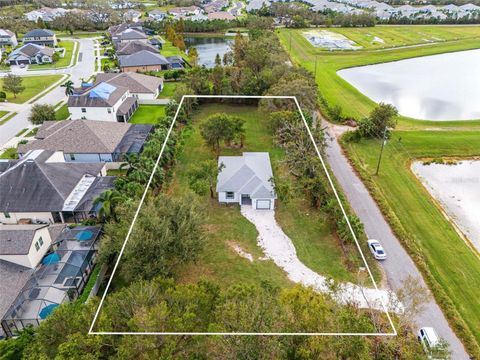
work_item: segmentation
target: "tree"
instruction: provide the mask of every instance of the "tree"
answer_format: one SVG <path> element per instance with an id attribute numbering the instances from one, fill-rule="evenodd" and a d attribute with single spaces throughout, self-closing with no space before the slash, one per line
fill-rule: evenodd
<path id="1" fill-rule="evenodd" d="M 70 96 L 73 95 L 74 91 L 74 85 L 73 81 L 69 80 L 63 85 L 65 88 L 65 94 L 66 96 Z"/>
<path id="2" fill-rule="evenodd" d="M 197 49 L 194 47 L 190 47 L 188 50 L 188 55 L 192 62 L 193 66 L 196 66 L 198 62 L 198 59 L 199 55 Z"/>
<path id="3" fill-rule="evenodd" d="M 19 94 L 25 90 L 25 88 L 22 83 L 23 83 L 23 79 L 19 76 L 9 73 L 8 75 L 3 78 L 3 90 L 7 92 L 11 92 L 14 96 L 15 99 L 18 93 Z"/>
<path id="4" fill-rule="evenodd" d="M 192 190 L 199 195 L 205 195 L 209 190 L 210 194 L 210 198 L 215 198 L 215 187 L 217 179 L 218 173 L 221 172 L 224 166 L 223 164 L 218 165 L 215 160 L 207 160 L 194 167 L 188 174 L 189 181 L 189 185 Z"/>
<path id="5" fill-rule="evenodd" d="M 388 138 L 389 134 L 389 129 L 392 129 L 396 127 L 398 112 L 396 108 L 392 105 L 383 103 L 380 103 L 377 107 L 372 110 L 368 118 L 366 118 L 360 121 L 358 130 L 359 134 L 363 137 L 378 138 Z"/>
<path id="6" fill-rule="evenodd" d="M 39 125 L 46 121 L 52 121 L 56 119 L 56 117 L 55 110 L 53 106 L 48 104 L 34 104 L 31 109 L 30 115 L 29 116 L 29 120 L 32 124 L 37 125 Z"/>
<path id="7" fill-rule="evenodd" d="M 230 116 L 224 113 L 219 113 L 211 116 L 203 123 L 200 126 L 200 133 L 207 145 L 212 147 L 217 156 L 220 154 L 220 143 L 223 141 L 229 147 L 234 140 L 238 140 L 241 146 L 243 146 L 244 138 L 244 130 L 243 126 L 244 122 L 243 119 Z"/>
<path id="8" fill-rule="evenodd" d="M 117 221 L 115 210 L 115 206 L 122 200 L 122 196 L 118 192 L 114 190 L 107 190 L 101 194 L 94 200 L 93 205 L 95 206 L 100 205 L 97 213 L 97 217 L 101 220 L 105 221 L 113 217 L 114 220 Z"/>
<path id="9" fill-rule="evenodd" d="M 220 56 L 218 52 L 215 57 L 215 66 L 220 66 L 222 65 L 222 61 Z"/>

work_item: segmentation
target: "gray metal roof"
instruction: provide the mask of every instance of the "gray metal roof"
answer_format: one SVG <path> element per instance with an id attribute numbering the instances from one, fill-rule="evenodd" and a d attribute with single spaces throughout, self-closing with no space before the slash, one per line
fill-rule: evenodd
<path id="1" fill-rule="evenodd" d="M 41 151 L 37 150 L 20 160 L 9 161 L 9 168 L 0 174 L 0 211 L 7 212 L 43 212 L 62 211 L 65 202 L 82 178 L 86 175 L 97 176 L 103 167 L 105 163 L 61 163 L 45 162 L 50 158 L 53 153 L 52 151 Z"/>
<path id="2" fill-rule="evenodd" d="M 149 51 L 143 50 L 136 53 L 129 55 L 118 56 L 120 67 L 132 67 L 139 66 L 160 65 L 168 65 L 169 63 L 168 59 L 162 55 L 153 53 Z"/>
<path id="3" fill-rule="evenodd" d="M 220 156 L 218 160 L 219 167 L 223 163 L 223 168 L 219 173 L 217 179 L 217 192 L 221 191 L 230 192 L 239 192 L 243 194 L 248 194 L 253 198 L 276 198 L 271 180 L 273 174 L 268 152 L 244 152 L 242 156 Z"/>
<path id="4" fill-rule="evenodd" d="M 35 234 L 37 230 L 49 226 L 47 225 L 0 225 L 0 255 L 24 255 L 28 254 Z"/>

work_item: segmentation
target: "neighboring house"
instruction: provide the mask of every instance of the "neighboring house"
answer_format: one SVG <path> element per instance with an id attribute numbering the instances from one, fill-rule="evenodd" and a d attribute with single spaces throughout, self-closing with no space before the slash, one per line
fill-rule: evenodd
<path id="1" fill-rule="evenodd" d="M 45 22 L 50 22 L 54 20 L 54 19 L 58 17 L 63 16 L 68 12 L 68 10 L 63 8 L 53 8 L 43 7 L 43 8 L 29 12 L 24 15 L 27 20 L 29 21 L 33 21 L 35 22 L 41 19 Z"/>
<path id="2" fill-rule="evenodd" d="M 186 18 L 194 16 L 199 15 L 202 13 L 202 9 L 196 6 L 191 6 L 187 7 L 178 7 L 167 10 L 169 11 L 167 12 L 177 20 L 181 18 Z"/>
<path id="3" fill-rule="evenodd" d="M 55 52 L 54 48 L 39 45 L 32 43 L 28 43 L 19 48 L 12 51 L 8 57 L 7 61 L 10 65 L 31 64 L 44 64 L 53 62 L 53 56 Z"/>
<path id="4" fill-rule="evenodd" d="M 156 71 L 181 68 L 185 68 L 185 61 L 180 57 L 176 56 L 166 57 L 157 53 L 157 54 L 144 50 L 138 52 L 130 55 L 118 56 L 119 65 L 122 72 L 133 72 Z"/>
<path id="5" fill-rule="evenodd" d="M 131 41 L 121 44 L 119 44 L 119 46 L 116 52 L 117 56 L 130 55 L 144 50 L 147 51 L 158 54 L 159 52 L 158 48 L 149 44 L 139 41 Z"/>
<path id="6" fill-rule="evenodd" d="M 157 49 L 161 49 L 163 48 L 163 44 L 162 41 L 157 38 L 152 38 L 148 40 L 149 44 L 157 48 Z"/>
<path id="7" fill-rule="evenodd" d="M 128 10 L 123 16 L 126 21 L 135 23 L 139 21 L 142 14 L 138 11 L 134 10 Z"/>
<path id="8" fill-rule="evenodd" d="M 0 225 L 0 260 L 6 261 L 29 268 L 35 268 L 46 253 L 52 242 L 51 237 L 48 224 L 21 224 L 19 225 Z"/>
<path id="9" fill-rule="evenodd" d="M 18 160 L 12 160 L 0 162 L 0 223 L 8 224 L 79 222 L 97 215 L 93 205 L 94 199 L 107 189 L 112 188 L 115 177 L 106 176 L 105 163 L 66 163 L 60 153 L 43 150 L 35 150 Z"/>
<path id="10" fill-rule="evenodd" d="M 9 30 L 1 29 L 0 30 L 0 46 L 7 46 L 16 47 L 18 44 L 17 39 L 15 34 Z"/>
<path id="11" fill-rule="evenodd" d="M 220 169 L 217 179 L 217 184 L 218 200 L 222 203 L 237 203 L 241 205 L 250 205 L 255 209 L 260 209 L 273 210 L 276 197 L 272 182 L 273 175 L 269 155 L 267 152 L 244 152 L 242 156 L 220 156 L 218 160 L 219 169 Z"/>
<path id="12" fill-rule="evenodd" d="M 23 38 L 23 43 L 26 44 L 31 43 L 39 45 L 50 46 L 57 46 L 57 41 L 55 33 L 53 31 L 46 29 L 35 29 L 26 33 Z"/>
<path id="13" fill-rule="evenodd" d="M 82 293 L 89 278 L 97 257 L 101 226 L 78 226 L 71 229 L 64 225 L 55 224 L 48 227 L 42 227 L 37 231 L 44 231 L 45 237 L 48 232 L 51 240 L 51 246 L 44 246 L 40 252 L 44 255 L 36 257 L 38 264 L 34 269 L 11 262 L 0 259 L 0 317 L 1 321 L 0 336 L 14 336 L 18 331 L 30 326 L 37 326 L 57 307 L 64 302 L 73 301 Z M 21 248 L 26 249 L 35 235 L 31 235 L 29 230 L 18 229 L 13 231 L 14 225 L 8 225 L 12 230 L 5 230 L 12 234 L 7 236 L 12 240 L 7 241 L 5 251 L 10 252 L 18 252 Z M 38 243 L 40 238 L 33 239 L 33 244 Z M 0 238 L 4 235 L 0 229 Z M 36 225 L 27 225 L 31 228 Z"/>
<path id="14" fill-rule="evenodd" d="M 228 12 L 224 11 L 220 11 L 222 12 L 213 12 L 208 14 L 207 16 L 209 20 L 234 20 L 235 18 L 233 15 Z"/>
<path id="15" fill-rule="evenodd" d="M 153 10 L 148 13 L 149 18 L 150 18 L 156 21 L 162 21 L 166 18 L 167 14 L 164 12 L 160 10 Z"/>
<path id="16" fill-rule="evenodd" d="M 88 87 L 76 90 L 73 95 L 68 97 L 68 108 L 72 119 L 77 119 L 96 120 L 118 122 L 127 122 L 131 117 L 138 107 L 137 99 L 131 95 L 128 87 L 116 86 L 102 82 Z"/>
<path id="17" fill-rule="evenodd" d="M 133 41 L 141 42 L 146 43 L 148 42 L 148 38 L 146 34 L 144 32 L 137 29 L 132 28 L 128 28 L 128 29 L 121 31 L 123 32 L 118 33 L 114 36 L 112 36 L 112 41 L 115 47 L 115 48 L 119 48 L 122 44 Z"/>
<path id="18" fill-rule="evenodd" d="M 229 4 L 228 0 L 215 0 L 203 6 L 203 9 L 208 13 L 218 12 L 227 7 Z"/>
<path id="19" fill-rule="evenodd" d="M 66 120 L 64 121 L 47 121 L 43 123 L 35 136 L 35 140 L 18 146 L 18 153 L 21 158 L 31 151 L 41 149 L 57 152 L 61 152 L 65 162 L 121 162 L 126 154 L 140 154 L 143 150 L 144 144 L 153 130 L 153 125 L 135 124 L 123 124 L 114 122 L 87 120 Z"/>
<path id="20" fill-rule="evenodd" d="M 104 82 L 116 86 L 128 87 L 131 95 L 139 99 L 145 99 L 149 100 L 156 99 L 162 90 L 163 88 L 163 78 L 155 77 L 132 72 L 128 72 L 124 73 L 99 73 L 96 78 L 97 82 Z"/>

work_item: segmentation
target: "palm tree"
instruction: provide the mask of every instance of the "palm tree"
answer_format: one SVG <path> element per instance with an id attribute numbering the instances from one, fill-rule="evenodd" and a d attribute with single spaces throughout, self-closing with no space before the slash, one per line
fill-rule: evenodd
<path id="1" fill-rule="evenodd" d="M 93 205 L 96 206 L 99 204 L 102 204 L 98 210 L 97 215 L 100 220 L 106 220 L 112 217 L 116 222 L 117 220 L 115 210 L 115 206 L 122 200 L 122 196 L 118 192 L 114 190 L 107 190 L 97 197 L 94 201 Z"/>
<path id="2" fill-rule="evenodd" d="M 69 80 L 64 84 L 65 88 L 65 94 L 66 96 L 70 96 L 73 95 L 74 91 L 74 85 L 73 81 Z"/>

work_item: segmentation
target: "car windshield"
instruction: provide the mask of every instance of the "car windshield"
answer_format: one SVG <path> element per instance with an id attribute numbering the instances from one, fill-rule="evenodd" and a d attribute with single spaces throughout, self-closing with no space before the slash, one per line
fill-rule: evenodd
<path id="1" fill-rule="evenodd" d="M 384 254 L 384 251 L 381 249 L 377 249 L 377 253 L 380 254 Z"/>

